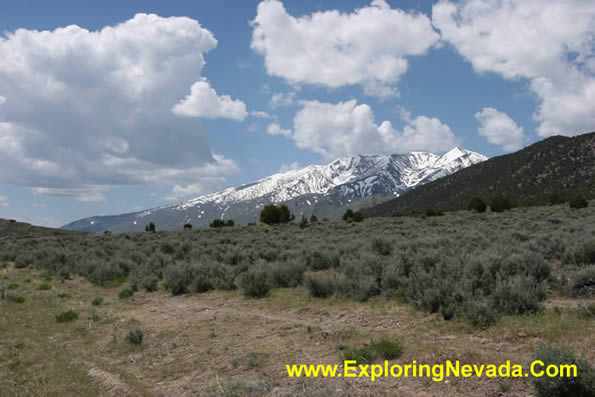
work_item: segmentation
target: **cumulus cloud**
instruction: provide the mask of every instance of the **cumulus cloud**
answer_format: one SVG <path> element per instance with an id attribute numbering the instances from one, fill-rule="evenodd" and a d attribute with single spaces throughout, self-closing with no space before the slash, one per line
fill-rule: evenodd
<path id="1" fill-rule="evenodd" d="M 215 163 L 208 164 L 193 171 L 197 178 L 201 182 L 196 182 L 185 185 L 181 184 L 174 185 L 170 193 L 164 197 L 169 200 L 177 200 L 182 198 L 186 198 L 190 196 L 196 196 L 218 190 L 224 187 L 226 183 L 226 179 L 224 175 L 235 173 L 240 170 L 233 161 L 225 158 L 221 155 L 214 153 Z"/>
<path id="2" fill-rule="evenodd" d="M 382 97 L 393 95 L 397 92 L 396 86 L 408 67 L 407 56 L 425 54 L 439 39 L 427 16 L 391 8 L 385 0 L 373 0 L 370 5 L 348 14 L 333 10 L 318 12 L 299 17 L 288 14 L 282 2 L 278 0 L 264 0 L 258 5 L 256 18 L 252 21 L 253 33 L 251 48 L 264 56 L 266 70 L 271 75 L 282 77 L 292 84 L 310 84 L 334 88 L 350 85 L 361 85 L 367 94 Z"/>
<path id="3" fill-rule="evenodd" d="M 444 0 L 433 6 L 432 22 L 441 32 L 443 39 L 453 45 L 462 56 L 469 61 L 477 72 L 494 72 L 507 79 L 529 79 L 531 89 L 537 96 L 539 104 L 533 118 L 539 122 L 538 132 L 542 137 L 556 134 L 573 135 L 593 130 L 595 123 L 595 49 L 595 3 L 591 1 L 575 0 L 561 1 L 551 0 L 467 0 L 456 3 Z"/>
<path id="4" fill-rule="evenodd" d="M 296 93 L 295 91 L 291 91 L 286 93 L 274 93 L 271 99 L 270 104 L 272 108 L 276 108 L 284 106 L 291 106 L 295 104 L 295 99 Z"/>
<path id="5" fill-rule="evenodd" d="M 325 159 L 330 160 L 346 155 L 365 154 L 383 154 L 404 153 L 416 150 L 424 150 L 434 152 L 440 152 L 448 150 L 460 142 L 447 125 L 442 123 L 439 119 L 420 116 L 404 120 L 406 124 L 402 131 L 395 129 L 389 120 L 376 125 L 374 114 L 370 106 L 366 104 L 357 104 L 356 99 L 336 104 L 322 103 L 318 101 L 304 101 L 294 120 L 294 131 L 291 137 L 296 143 L 298 147 L 309 149 L 322 155 Z"/>
<path id="6" fill-rule="evenodd" d="M 231 119 L 239 121 L 243 121 L 247 114 L 246 107 L 242 101 L 236 100 L 232 100 L 229 95 L 218 96 L 215 90 L 211 87 L 209 82 L 205 78 L 194 83 L 191 88 L 191 93 L 173 107 L 172 110 L 177 115 L 210 119 L 225 118 Z"/>
<path id="7" fill-rule="evenodd" d="M 241 103 L 226 96 L 218 96 L 201 74 L 205 54 L 218 46 L 215 37 L 195 20 L 184 17 L 163 18 L 156 15 L 139 14 L 127 21 L 94 32 L 73 25 L 51 31 L 41 31 L 22 29 L 0 36 L 0 92 L 10 96 L 0 107 L 0 182 L 34 187 L 36 193 L 68 196 L 83 200 L 99 200 L 105 188 L 121 185 L 155 184 L 180 185 L 195 183 L 204 177 L 222 177 L 238 169 L 233 162 L 211 152 L 206 132 L 199 127 L 196 119 L 175 115 L 171 109 L 177 104 L 190 112 L 207 117 L 222 116 L 240 119 L 245 111 Z M 205 105 L 204 110 L 193 107 L 196 102 Z"/>
<path id="8" fill-rule="evenodd" d="M 0 96 L 0 104 L 2 104 L 6 102 L 6 97 L 5 97 L 1 95 Z"/>
<path id="9" fill-rule="evenodd" d="M 0 195 L 0 207 L 8 207 L 10 205 L 7 197 L 3 195 Z"/>
<path id="10" fill-rule="evenodd" d="M 280 173 L 284 173 L 290 171 L 298 170 L 304 167 L 299 163 L 295 161 L 289 164 L 284 164 L 280 167 L 279 171 Z"/>
<path id="11" fill-rule="evenodd" d="M 486 137 L 490 143 L 500 145 L 505 151 L 515 151 L 521 149 L 525 141 L 525 137 L 523 128 L 518 126 L 507 114 L 486 106 L 482 111 L 475 114 L 476 119 L 480 125 L 478 131 L 479 135 Z"/>
<path id="12" fill-rule="evenodd" d="M 268 127 L 267 129 L 267 133 L 271 135 L 276 135 L 291 136 L 291 130 L 287 129 L 282 129 L 278 123 L 271 123 Z"/>

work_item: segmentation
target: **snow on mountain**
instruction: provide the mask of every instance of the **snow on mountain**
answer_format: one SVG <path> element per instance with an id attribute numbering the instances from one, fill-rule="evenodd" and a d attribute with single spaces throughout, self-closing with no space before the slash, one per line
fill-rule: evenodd
<path id="1" fill-rule="evenodd" d="M 284 202 L 305 194 L 316 194 L 325 195 L 334 189 L 344 185 L 343 193 L 353 196 L 349 198 L 363 197 L 380 193 L 389 194 L 393 193 L 400 194 L 420 184 L 425 183 L 487 159 L 483 155 L 457 147 L 442 156 L 426 152 L 413 152 L 402 155 L 362 155 L 343 157 L 325 165 L 313 165 L 302 169 L 278 173 L 249 184 L 229 188 L 219 192 L 205 195 L 168 206 L 168 208 L 185 209 L 209 202 L 224 206 L 254 199 L 266 197 L 273 203 Z"/>
<path id="2" fill-rule="evenodd" d="M 232 217 L 239 223 L 246 221 L 255 221 L 262 206 L 271 203 L 291 202 L 290 208 L 295 211 L 300 211 L 302 207 L 308 207 L 311 213 L 316 207 L 335 208 L 346 205 L 352 201 L 372 196 L 392 196 L 399 195 L 417 186 L 431 181 L 487 159 L 484 155 L 457 147 L 441 156 L 432 153 L 418 151 L 405 154 L 381 155 L 361 155 L 342 157 L 326 165 L 312 165 L 299 170 L 294 170 L 269 176 L 252 183 L 228 188 L 224 190 L 165 206 L 135 213 L 109 217 L 95 217 L 75 222 L 64 227 L 79 230 L 100 231 L 114 227 L 115 231 L 141 229 L 147 220 L 158 219 L 163 228 L 173 228 L 192 222 L 198 226 L 204 226 L 214 218 Z"/>

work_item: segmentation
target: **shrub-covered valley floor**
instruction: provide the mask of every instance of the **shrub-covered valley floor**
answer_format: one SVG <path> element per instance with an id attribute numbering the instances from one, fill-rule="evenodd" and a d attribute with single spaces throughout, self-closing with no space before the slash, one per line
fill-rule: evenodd
<path id="1" fill-rule="evenodd" d="M 532 396 L 532 379 L 450 378 L 438 383 L 428 378 L 336 379 L 288 379 L 285 364 L 340 364 L 345 352 L 385 338 L 400 343 L 403 352 L 390 363 L 442 363 L 449 359 L 471 364 L 527 363 L 540 345 L 565 346 L 593 363 L 595 359 L 594 269 L 595 253 L 595 202 L 587 208 L 573 211 L 566 206 L 520 208 L 498 214 L 457 212 L 437 217 L 410 217 L 366 219 L 362 223 L 320 222 L 302 229 L 295 225 L 230 227 L 221 229 L 110 235 L 97 235 L 27 228 L 17 223 L 0 222 L 0 396 L 182 395 L 243 396 L 274 395 L 321 396 L 331 395 L 476 396 Z M 142 343 L 129 343 L 128 333 L 142 329 Z M 72 311 L 75 318 L 60 314 Z"/>

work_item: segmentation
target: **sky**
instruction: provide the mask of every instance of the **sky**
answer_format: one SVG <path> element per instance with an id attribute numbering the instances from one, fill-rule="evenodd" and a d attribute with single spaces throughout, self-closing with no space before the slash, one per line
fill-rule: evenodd
<path id="1" fill-rule="evenodd" d="M 595 2 L 580 0 L 467 0 L 463 1 L 381 0 L 364 1 L 348 0 L 212 0 L 139 0 L 98 2 L 26 0 L 4 2 L 0 16 L 0 217 L 55 227 L 89 216 L 126 213 L 154 207 L 249 182 L 278 172 L 329 162 L 339 157 L 360 154 L 388 154 L 422 150 L 439 154 L 459 146 L 491 157 L 512 152 L 552 135 L 572 136 L 595 130 Z"/>

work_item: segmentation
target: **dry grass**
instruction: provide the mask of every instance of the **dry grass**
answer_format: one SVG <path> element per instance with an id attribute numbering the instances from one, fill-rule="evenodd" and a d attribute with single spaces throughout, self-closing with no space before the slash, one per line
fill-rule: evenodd
<path id="1" fill-rule="evenodd" d="M 244 298 L 237 292 L 212 292 L 174 297 L 162 290 L 153 293 L 139 292 L 126 301 L 118 298 L 119 288 L 107 289 L 92 286 L 86 280 L 52 281 L 52 290 L 37 290 L 42 275 L 28 270 L 17 270 L 10 266 L 0 271 L 4 284 L 19 284 L 12 292 L 27 297 L 23 304 L 0 301 L 0 395 L 20 396 L 137 395 L 144 396 L 189 395 L 251 396 L 260 395 L 395 395 L 498 395 L 503 387 L 499 379 L 453 379 L 440 383 L 425 379 L 380 379 L 373 383 L 366 379 L 288 379 L 284 364 L 299 363 L 339 364 L 341 346 L 359 346 L 387 336 L 403 343 L 403 354 L 393 362 L 404 364 L 412 361 L 434 363 L 457 359 L 469 363 L 527 362 L 538 343 L 568 344 L 593 362 L 595 353 L 594 320 L 578 315 L 572 308 L 550 309 L 539 315 L 505 317 L 494 327 L 479 331 L 460 321 L 446 322 L 437 315 L 427 315 L 393 300 L 377 299 L 364 303 L 341 299 L 313 299 L 300 289 L 274 289 L 269 297 L 258 300 Z M 511 379 L 504 387 L 509 395 L 529 393 L 531 387 L 526 379 Z M 141 346 L 130 346 L 124 340 L 128 330 L 142 328 L 146 336 Z M 69 323 L 56 323 L 54 315 L 68 310 L 77 311 L 78 319 Z M 94 307 L 91 303 L 97 296 L 105 298 L 102 305 Z"/>

